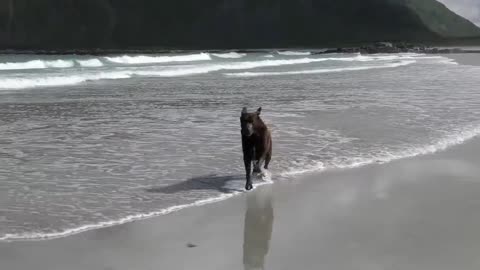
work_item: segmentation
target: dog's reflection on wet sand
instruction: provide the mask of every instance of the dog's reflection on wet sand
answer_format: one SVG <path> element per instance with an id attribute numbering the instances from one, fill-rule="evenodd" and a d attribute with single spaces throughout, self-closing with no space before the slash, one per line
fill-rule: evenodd
<path id="1" fill-rule="evenodd" d="M 265 258 L 269 251 L 269 246 L 272 233 L 274 214 L 272 202 L 272 188 L 270 185 L 265 187 L 260 188 L 254 192 L 248 194 L 244 228 L 243 260 L 244 268 L 246 270 L 251 270 L 264 269 L 265 265 Z"/>

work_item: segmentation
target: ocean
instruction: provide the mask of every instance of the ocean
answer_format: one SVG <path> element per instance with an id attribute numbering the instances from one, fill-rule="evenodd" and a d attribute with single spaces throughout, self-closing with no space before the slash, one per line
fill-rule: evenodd
<path id="1" fill-rule="evenodd" d="M 0 241 L 37 240 L 60 237 L 84 231 L 166 214 L 186 208 L 227 199 L 244 192 L 244 178 L 239 119 L 242 107 L 247 106 L 251 110 L 263 107 L 262 117 L 272 131 L 274 150 L 268 179 L 258 179 L 253 183 L 257 186 L 279 181 L 295 181 L 299 175 L 334 169 L 346 169 L 437 152 L 466 141 L 480 134 L 480 66 L 459 64 L 447 56 L 416 54 L 365 55 L 355 54 L 336 54 L 314 55 L 307 51 L 267 51 L 255 53 L 213 53 L 199 52 L 153 55 L 72 56 L 60 55 L 0 55 Z"/>

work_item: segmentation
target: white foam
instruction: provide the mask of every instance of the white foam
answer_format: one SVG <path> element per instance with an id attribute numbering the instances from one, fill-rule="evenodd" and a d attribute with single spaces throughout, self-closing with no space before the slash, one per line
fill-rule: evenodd
<path id="1" fill-rule="evenodd" d="M 217 197 L 200 200 L 192 203 L 173 206 L 154 212 L 126 216 L 126 217 L 116 220 L 100 222 L 95 224 L 90 224 L 57 232 L 48 233 L 36 232 L 17 234 L 7 234 L 1 237 L 0 236 L 0 241 L 15 241 L 42 240 L 59 238 L 91 230 L 120 225 L 126 223 L 145 219 L 157 216 L 164 215 L 187 208 L 197 206 L 213 203 L 225 200 L 240 193 L 241 192 L 233 192 L 235 193 L 223 194 Z"/>
<path id="2" fill-rule="evenodd" d="M 410 54 L 398 54 L 388 55 L 382 54 L 364 55 L 358 54 L 354 57 L 341 57 L 337 58 L 337 61 L 358 61 L 362 62 L 379 61 L 383 61 L 406 60 L 418 60 L 441 59 L 447 59 L 446 57 L 440 56 L 429 56 L 422 54 L 416 54 L 412 53 Z M 332 60 L 335 59 L 334 57 Z"/>
<path id="3" fill-rule="evenodd" d="M 430 154 L 445 150 L 450 147 L 464 143 L 480 135 L 480 126 L 472 126 L 458 133 L 450 135 L 437 141 L 432 144 L 421 147 L 415 147 L 394 153 L 384 153 L 372 158 L 362 159 L 352 159 L 344 163 L 335 164 L 330 167 L 326 167 L 321 161 L 316 165 L 304 168 L 287 171 L 279 174 L 282 176 L 293 176 L 308 173 L 323 171 L 329 169 L 341 168 L 344 169 L 357 167 L 374 164 L 382 164 L 401 159 Z M 19 234 L 7 234 L 0 237 L 0 241 L 26 241 L 41 240 L 59 238 L 91 230 L 120 225 L 126 223 L 168 214 L 174 212 L 187 208 L 196 206 L 200 206 L 225 200 L 242 193 L 238 191 L 227 194 L 223 194 L 219 196 L 196 201 L 196 202 L 174 206 L 154 212 L 131 215 L 125 217 L 117 220 L 100 222 L 100 223 L 86 225 L 58 232 L 47 233 L 35 232 Z M 265 182 L 255 183 L 254 188 L 273 183 L 270 178 L 269 172 L 264 178 Z"/>
<path id="4" fill-rule="evenodd" d="M 95 59 L 81 60 L 76 60 L 76 61 L 80 66 L 85 67 L 102 67 L 103 65 L 103 63 L 98 59 L 93 58 Z"/>
<path id="5" fill-rule="evenodd" d="M 299 168 L 292 169 L 284 172 L 281 172 L 280 175 L 281 176 L 287 177 L 292 176 L 306 174 L 306 173 L 319 172 L 323 171 L 327 169 L 327 167 L 325 167 L 324 163 L 320 161 L 313 165 L 307 166 L 306 166 Z"/>
<path id="6" fill-rule="evenodd" d="M 74 65 L 73 61 L 69 60 L 55 60 L 51 61 L 39 60 L 30 60 L 32 61 L 22 62 L 14 62 L 0 63 L 0 70 L 18 70 L 35 69 L 58 68 L 66 68 L 73 67 Z"/>
<path id="7" fill-rule="evenodd" d="M 223 70 L 237 70 L 286 65 L 304 64 L 324 60 L 311 58 L 302 58 L 304 59 L 281 60 L 272 60 L 252 61 L 234 62 L 222 64 L 191 65 L 189 66 L 175 66 L 162 69 L 118 71 L 89 74 L 83 74 L 67 76 L 54 76 L 48 77 L 44 76 L 40 77 L 15 77 L 0 78 L 0 89 L 21 89 L 28 88 L 52 86 L 73 85 L 88 81 L 107 79 L 122 79 L 134 76 L 167 77 L 174 77 L 201 74 Z"/>
<path id="8" fill-rule="evenodd" d="M 134 69 L 123 71 L 114 71 L 98 73 L 92 73 L 72 75 L 55 76 L 11 77 L 0 78 L 0 89 L 18 89 L 53 86 L 73 85 L 88 81 L 92 81 L 106 79 L 123 79 L 135 76 L 160 77 L 174 77 L 204 74 L 216 71 L 227 70 L 244 70 L 265 67 L 306 64 L 310 63 L 327 61 L 331 58 L 300 58 L 298 59 L 287 59 L 252 61 L 233 62 L 218 64 L 209 64 L 181 66 L 176 66 L 142 70 Z M 300 71 L 296 71 L 280 73 L 271 72 L 255 73 L 230 73 L 229 76 L 259 76 L 274 75 L 319 73 L 332 72 L 339 72 L 349 70 L 358 70 L 367 69 L 364 67 L 350 67 L 352 68 L 334 69 L 327 69 Z M 394 67 L 407 64 L 407 60 L 402 62 L 395 63 L 388 66 L 368 67 L 368 69 L 374 68 Z M 93 60 L 87 64 L 94 64 Z"/>
<path id="9" fill-rule="evenodd" d="M 98 74 L 82 74 L 57 76 L 39 75 L 27 77 L 21 76 L 0 78 L 0 89 L 18 89 L 51 86 L 73 85 L 88 81 L 107 79 L 118 79 L 129 78 L 133 76 L 164 77 L 173 77 L 204 74 L 217 71 L 226 70 L 245 70 L 264 67 L 269 67 L 306 64 L 318 62 L 331 61 L 358 61 L 362 62 L 375 61 L 387 61 L 396 60 L 401 62 L 387 64 L 383 66 L 351 67 L 341 68 L 305 70 L 301 71 L 279 72 L 263 72 L 227 73 L 228 76 L 250 77 L 259 76 L 268 76 L 298 74 L 308 74 L 349 71 L 380 68 L 396 67 L 413 63 L 416 56 L 367 56 L 357 55 L 352 57 L 324 58 L 311 57 L 307 58 L 285 59 L 268 59 L 256 61 L 246 61 L 218 63 L 212 62 L 192 65 L 154 67 L 134 68 L 124 71 L 108 71 Z M 149 57 L 145 59 L 139 56 L 133 58 L 127 58 L 116 59 L 116 60 L 129 62 L 162 61 L 184 61 L 176 57 L 185 57 L 183 56 Z M 73 66 L 73 61 L 62 61 L 38 62 L 33 62 L 29 64 L 32 67 L 40 68 L 48 66 L 55 67 L 68 67 Z M 75 60 L 81 65 L 88 67 L 93 67 L 103 65 L 98 59 L 91 59 L 89 60 Z M 206 56 L 210 59 L 209 54 L 196 54 L 201 58 Z M 441 62 L 446 58 L 440 57 Z"/>
<path id="10" fill-rule="evenodd" d="M 329 166 L 325 166 L 324 162 L 319 162 L 314 165 L 302 168 L 298 168 L 280 173 L 281 176 L 293 176 L 307 173 L 320 172 L 329 169 L 349 169 L 374 164 L 385 164 L 396 160 L 437 153 L 437 152 L 444 151 L 451 147 L 462 144 L 480 135 L 480 126 L 470 126 L 459 132 L 445 137 L 436 141 L 429 145 L 414 147 L 392 153 L 390 152 L 386 152 L 380 153 L 373 157 L 369 158 L 353 158 L 349 160 L 340 162 L 335 162 Z"/>
<path id="11" fill-rule="evenodd" d="M 0 63 L 0 70 L 11 70 L 30 69 L 40 69 L 45 68 L 45 66 L 43 62 L 39 60 L 31 60 L 33 61 L 14 63 L 9 62 L 5 63 Z"/>
<path id="12" fill-rule="evenodd" d="M 271 60 L 251 61 L 235 62 L 220 64 L 197 65 L 191 66 L 173 67 L 169 69 L 145 71 L 140 71 L 136 72 L 137 75 L 144 76 L 174 77 L 191 75 L 202 74 L 223 70 L 240 70 L 257 68 L 262 67 L 271 67 L 276 66 L 291 65 L 304 64 L 321 61 L 325 61 L 320 59 L 308 58 L 302 58 L 304 59 L 281 60 Z"/>
<path id="13" fill-rule="evenodd" d="M 235 77 L 248 77 L 271 76 L 295 75 L 304 74 L 312 74 L 331 73 L 335 73 L 349 71 L 355 71 L 376 69 L 393 68 L 412 64 L 417 62 L 414 60 L 407 60 L 396 63 L 393 63 L 384 65 L 355 67 L 334 68 L 328 69 L 316 69 L 295 71 L 279 72 L 254 72 L 232 73 L 225 73 L 225 75 Z"/>
<path id="14" fill-rule="evenodd" d="M 236 191 L 226 194 L 222 194 L 216 197 L 199 200 L 191 203 L 173 206 L 153 212 L 136 214 L 127 216 L 121 219 L 101 222 L 94 224 L 89 224 L 57 232 L 46 233 L 40 232 L 35 232 L 15 234 L 6 234 L 0 237 L 0 241 L 12 242 L 13 241 L 35 241 L 60 238 L 76 234 L 87 231 L 109 227 L 115 226 L 131 222 L 168 214 L 179 211 L 183 209 L 219 202 L 225 200 L 243 193 L 243 191 Z M 274 183 L 269 177 L 264 179 L 264 181 L 254 183 L 254 190 L 262 186 Z M 243 189 L 244 181 L 241 181 L 242 185 L 234 188 L 238 190 Z"/>
<path id="15" fill-rule="evenodd" d="M 375 157 L 362 159 L 360 158 L 353 158 L 346 162 L 334 164 L 330 167 L 326 166 L 321 162 L 315 165 L 303 168 L 286 171 L 279 174 L 281 176 L 293 176 L 308 173 L 319 172 L 331 169 L 346 169 L 359 167 L 374 164 L 384 164 L 396 160 L 414 157 L 422 155 L 432 154 L 466 142 L 480 135 L 480 126 L 473 126 L 454 134 L 450 135 L 438 140 L 432 144 L 420 147 L 414 147 L 394 153 L 385 152 Z M 126 217 L 116 220 L 100 222 L 95 224 L 84 225 L 79 227 L 57 232 L 48 233 L 36 232 L 17 234 L 7 234 L 0 237 L 0 241 L 27 241 L 42 240 L 65 237 L 87 231 L 124 224 L 125 223 L 141 220 L 172 213 L 186 208 L 204 205 L 222 201 L 243 193 L 244 192 L 238 191 L 227 194 L 223 194 L 219 196 L 196 201 L 196 202 L 174 206 L 153 212 L 126 216 Z M 266 173 L 263 182 L 255 183 L 254 189 L 272 183 L 269 172 Z"/>
<path id="16" fill-rule="evenodd" d="M 202 61 L 211 60 L 210 54 L 205 53 L 201 53 L 197 54 L 184 55 L 168 56 L 143 56 L 145 55 L 131 56 L 127 55 L 115 57 L 106 57 L 104 58 L 110 62 L 120 64 L 147 64 L 160 63 L 177 62 L 181 62 Z"/>
<path id="17" fill-rule="evenodd" d="M 211 54 L 214 55 L 215 57 L 231 59 L 236 59 L 241 58 L 246 56 L 248 54 L 234 52 L 231 52 L 227 53 Z"/>
<path id="18" fill-rule="evenodd" d="M 279 55 L 292 56 L 302 56 L 311 55 L 311 52 L 301 51 L 279 51 L 277 52 Z"/>
<path id="19" fill-rule="evenodd" d="M 439 61 L 439 62 L 443 64 L 452 65 L 458 65 L 460 64 L 453 59 L 448 58 L 444 58 Z"/>
<path id="20" fill-rule="evenodd" d="M 480 126 L 473 126 L 467 128 L 459 133 L 453 134 L 437 141 L 430 145 L 419 147 L 415 147 L 394 153 L 382 153 L 376 157 L 364 159 L 354 158 L 347 162 L 335 164 L 331 167 L 327 167 L 321 162 L 315 165 L 304 168 L 286 171 L 279 174 L 281 176 L 293 176 L 308 173 L 324 171 L 323 170 L 340 168 L 344 169 L 357 167 L 374 164 L 384 164 L 396 160 L 434 153 L 445 150 L 450 147 L 464 143 L 480 135 Z M 126 216 L 126 217 L 116 220 L 100 222 L 95 224 L 84 225 L 79 227 L 57 232 L 48 233 L 36 232 L 17 234 L 7 234 L 0 237 L 0 241 L 29 241 L 42 240 L 65 237 L 87 231 L 108 227 L 168 214 L 190 207 L 200 206 L 225 200 L 243 193 L 244 192 L 238 191 L 227 194 L 223 194 L 219 196 L 196 201 L 196 202 L 174 206 L 153 212 Z M 262 178 L 266 181 L 255 183 L 254 188 L 255 189 L 261 186 L 273 183 L 270 178 L 269 172 Z"/>
<path id="21" fill-rule="evenodd" d="M 75 63 L 83 67 L 100 67 L 104 65 L 100 59 L 92 58 L 94 59 L 80 60 L 40 60 L 40 59 L 23 62 L 12 62 L 0 63 L 0 70 L 12 70 L 35 69 L 60 68 L 67 68 L 74 67 Z M 104 58 L 110 62 L 120 64 L 142 64 L 157 63 L 180 62 L 202 61 L 211 60 L 210 54 L 205 53 L 199 53 L 199 54 L 167 56 L 145 56 L 141 55 L 137 56 L 131 56 L 127 55 L 115 57 L 106 57 Z M 442 59 L 446 63 L 456 64 L 454 60 L 439 56 L 428 56 L 417 54 L 385 55 L 381 55 L 365 56 L 358 54 L 353 57 L 316 58 L 311 62 L 332 61 L 378 61 L 385 60 L 420 59 Z M 247 55 L 234 52 L 218 54 L 213 54 L 214 56 L 222 58 L 241 58 Z M 280 54 L 289 55 L 309 55 L 311 52 L 280 52 Z M 267 58 L 275 57 L 271 54 L 263 56 Z"/>
<path id="22" fill-rule="evenodd" d="M 242 62 L 234 63 L 228 65 L 218 66 L 222 69 L 235 70 L 249 69 L 263 67 L 268 67 L 279 66 L 292 65 L 305 64 L 317 62 L 322 62 L 326 60 L 319 58 L 300 58 L 302 59 L 279 60 L 272 60 L 250 61 L 246 61 Z"/>
<path id="23" fill-rule="evenodd" d="M 73 61 L 69 60 L 55 60 L 53 61 L 44 61 L 45 64 L 47 68 L 66 68 L 73 67 L 74 65 Z"/>
<path id="24" fill-rule="evenodd" d="M 0 79 L 0 89 L 19 89 L 39 87 L 73 85 L 88 81 L 92 81 L 106 79 L 122 79 L 129 78 L 133 75 L 128 72 L 103 72 L 105 73 L 87 74 L 81 75 L 63 76 L 41 77 L 30 77 L 4 78 Z"/>
<path id="25" fill-rule="evenodd" d="M 222 64 L 214 64 L 191 66 L 173 67 L 169 69 L 146 71 L 139 71 L 134 73 L 141 76 L 149 76 L 170 77 L 183 76 L 208 73 L 216 71 L 227 70 L 244 70 L 265 67 L 271 67 L 292 65 L 307 64 L 311 63 L 328 61 L 333 59 L 336 60 L 339 58 L 301 58 L 297 59 L 288 59 L 268 60 L 252 61 L 234 62 Z"/>

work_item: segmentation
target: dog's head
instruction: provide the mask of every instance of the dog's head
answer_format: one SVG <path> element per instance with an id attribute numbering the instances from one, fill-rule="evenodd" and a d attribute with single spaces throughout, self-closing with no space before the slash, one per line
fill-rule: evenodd
<path id="1" fill-rule="evenodd" d="M 260 119 L 260 115 L 262 110 L 261 106 L 256 112 L 250 113 L 248 113 L 247 109 L 245 106 L 242 110 L 240 119 L 241 125 L 241 132 L 243 136 L 249 137 L 253 135 L 255 131 L 254 130 L 255 125 Z"/>

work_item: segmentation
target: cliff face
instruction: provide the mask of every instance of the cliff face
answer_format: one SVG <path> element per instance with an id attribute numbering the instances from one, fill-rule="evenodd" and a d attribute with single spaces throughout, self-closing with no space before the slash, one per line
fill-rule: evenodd
<path id="1" fill-rule="evenodd" d="M 458 37 L 480 36 L 480 30 L 468 21 L 450 11 L 446 7 L 434 0 L 234 0 L 63 0 L 0 0 L 0 48 L 41 48 L 51 49 L 74 48 L 98 48 L 160 47 L 181 48 L 222 48 L 316 46 L 318 47 L 353 42 L 366 42 L 382 40 L 422 41 Z"/>

